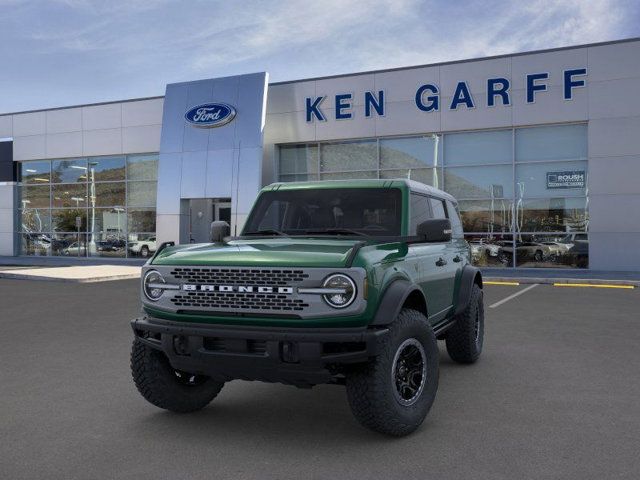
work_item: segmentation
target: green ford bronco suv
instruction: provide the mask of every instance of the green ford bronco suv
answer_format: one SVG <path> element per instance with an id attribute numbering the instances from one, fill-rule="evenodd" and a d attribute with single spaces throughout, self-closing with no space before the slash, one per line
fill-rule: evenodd
<path id="1" fill-rule="evenodd" d="M 410 180 L 357 180 L 273 184 L 262 189 L 239 237 L 228 237 L 228 224 L 212 223 L 212 243 L 192 245 L 162 244 L 142 269 L 142 298 L 144 316 L 131 322 L 135 336 L 131 358 L 132 377 L 140 393 L 153 405 L 179 413 L 200 410 L 219 394 L 225 382 L 237 379 L 284 383 L 306 388 L 325 383 L 345 385 L 352 412 L 363 425 L 377 431 L 397 436 L 411 433 L 422 423 L 434 400 L 438 384 L 438 340 L 445 340 L 448 353 L 455 362 L 472 363 L 478 359 L 483 345 L 483 294 L 481 273 L 470 264 L 470 249 L 463 237 L 455 199 L 444 192 Z"/>

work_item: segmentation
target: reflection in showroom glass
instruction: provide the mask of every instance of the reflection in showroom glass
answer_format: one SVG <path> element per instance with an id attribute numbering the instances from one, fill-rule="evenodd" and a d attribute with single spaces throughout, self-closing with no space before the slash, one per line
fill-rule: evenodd
<path id="1" fill-rule="evenodd" d="M 517 236 L 515 247 L 515 258 L 516 266 L 526 268 L 588 268 L 588 237 L 586 233 L 538 233 Z"/>
<path id="2" fill-rule="evenodd" d="M 20 182 L 19 191 L 20 207 L 16 215 L 16 232 L 26 234 L 17 236 L 21 242 L 20 253 L 24 255 L 46 255 L 65 256 L 69 255 L 110 256 L 122 257 L 127 255 L 127 226 L 130 219 L 134 220 L 133 231 L 146 231 L 145 236 L 155 236 L 155 211 L 157 180 L 157 154 L 140 154 L 142 155 L 92 157 L 86 158 L 24 161 L 19 164 Z M 80 232 L 80 246 L 75 245 L 71 251 L 67 247 L 77 241 Z M 80 217 L 80 227 L 76 223 L 76 217 Z M 130 209 L 131 205 L 139 208 Z M 133 242 L 138 234 L 134 234 Z"/>
<path id="3" fill-rule="evenodd" d="M 510 232 L 512 229 L 512 223 L 513 201 L 506 199 L 496 199 L 490 200 L 459 201 L 459 207 L 464 231 L 468 232 L 485 233 L 489 234 Z"/>
<path id="4" fill-rule="evenodd" d="M 87 249 L 89 256 L 96 257 L 102 257 L 121 258 L 126 256 L 126 238 L 125 236 L 103 231 L 98 231 L 95 236 L 90 234 L 88 236 L 88 240 Z"/>
<path id="5" fill-rule="evenodd" d="M 20 196 L 20 207 L 24 209 L 45 208 L 50 208 L 50 185 L 24 185 L 19 188 Z"/>
<path id="6" fill-rule="evenodd" d="M 513 239 L 511 234 L 499 234 L 491 235 L 466 234 L 465 239 L 470 244 L 471 260 L 474 265 L 481 267 L 485 267 L 500 268 L 512 266 L 512 260 L 511 255 Z"/>
<path id="7" fill-rule="evenodd" d="M 19 227 L 20 231 L 29 233 L 32 232 L 47 232 L 51 230 L 51 212 L 49 209 L 39 208 L 29 208 L 19 211 L 20 226 Z"/>
<path id="8" fill-rule="evenodd" d="M 321 145 L 320 168 L 321 172 L 336 172 L 360 170 L 376 170 L 378 167 L 378 155 L 377 151 L 378 147 L 376 141 L 367 140 L 361 141 L 338 143 L 329 143 Z M 377 178 L 377 174 L 375 176 L 371 178 Z"/>
<path id="9" fill-rule="evenodd" d="M 91 157 L 88 162 L 89 168 L 89 181 L 93 180 L 97 182 L 110 181 L 120 181 L 125 179 L 125 156 L 118 156 L 116 157 Z"/>
<path id="10" fill-rule="evenodd" d="M 442 154 L 442 148 L 441 137 L 434 135 L 419 137 L 380 139 L 380 169 L 413 169 L 438 166 L 441 162 Z"/>
<path id="11" fill-rule="evenodd" d="M 46 256 L 51 255 L 51 238 L 49 233 L 42 233 L 33 232 L 29 233 L 24 233 L 20 235 L 21 244 L 20 253 L 21 255 L 38 256 Z"/>
<path id="12" fill-rule="evenodd" d="M 86 183 L 88 178 L 88 170 L 89 170 L 86 159 L 66 159 L 62 160 L 52 160 L 51 183 Z"/>
<path id="13" fill-rule="evenodd" d="M 129 210 L 128 215 L 128 231 L 133 232 L 156 232 L 156 210 L 152 208 L 147 209 L 141 209 Z"/>
<path id="14" fill-rule="evenodd" d="M 50 173 L 51 165 L 49 161 L 32 161 L 28 162 L 22 162 L 20 168 L 20 181 L 24 184 L 45 184 L 50 182 Z"/>
<path id="15" fill-rule="evenodd" d="M 476 198 L 480 199 L 497 198 L 511 198 L 513 195 L 513 175 L 512 166 L 508 165 L 500 166 L 449 167 L 444 169 L 444 189 L 453 196 L 458 199 L 471 199 Z"/>
<path id="16" fill-rule="evenodd" d="M 516 225 L 517 231 L 530 232 L 550 231 L 571 232 L 581 232 L 588 231 L 588 221 L 587 198 L 550 198 L 544 199 L 526 200 L 517 204 Z"/>
<path id="17" fill-rule="evenodd" d="M 127 206 L 132 207 L 155 207 L 156 203 L 156 196 L 157 182 L 141 181 L 130 182 L 127 183 Z"/>
<path id="18" fill-rule="evenodd" d="M 87 239 L 86 234 L 68 233 L 56 233 L 51 235 L 51 251 L 50 255 L 57 256 L 68 256 L 73 257 L 82 256 L 80 257 L 86 256 L 86 243 Z"/>
<path id="19" fill-rule="evenodd" d="M 149 181 L 157 180 L 158 160 L 158 155 L 156 154 L 146 155 L 131 155 L 127 156 L 127 176 L 128 180 L 151 180 Z"/>
<path id="20" fill-rule="evenodd" d="M 124 182 L 118 182 L 116 183 L 95 183 L 95 195 L 96 197 L 95 206 L 100 207 L 124 206 L 126 201 L 125 196 L 126 187 Z"/>
<path id="21" fill-rule="evenodd" d="M 280 175 L 286 175 L 312 173 L 318 172 L 318 147 L 315 145 L 298 145 L 286 146 L 280 146 L 279 169 Z"/>
<path id="22" fill-rule="evenodd" d="M 74 207 L 79 208 L 87 206 L 87 184 L 54 184 L 52 187 L 52 207 Z"/>
<path id="23" fill-rule="evenodd" d="M 77 223 L 77 219 L 79 216 L 81 224 L 80 227 L 80 232 L 86 232 L 87 228 L 87 209 L 53 209 L 51 212 L 51 221 L 52 231 L 57 232 L 69 232 L 78 231 Z"/>

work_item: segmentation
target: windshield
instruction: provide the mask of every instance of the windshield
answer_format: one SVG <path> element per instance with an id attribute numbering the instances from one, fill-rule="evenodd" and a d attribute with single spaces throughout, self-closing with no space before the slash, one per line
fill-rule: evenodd
<path id="1" fill-rule="evenodd" d="M 400 235 L 402 205 L 401 190 L 394 188 L 338 188 L 330 189 L 296 190 L 265 192 L 259 198 L 247 221 L 242 235 L 313 235 L 390 236 Z"/>

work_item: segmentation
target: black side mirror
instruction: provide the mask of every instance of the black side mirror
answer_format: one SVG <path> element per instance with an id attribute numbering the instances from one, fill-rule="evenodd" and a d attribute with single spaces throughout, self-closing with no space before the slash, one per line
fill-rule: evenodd
<path id="1" fill-rule="evenodd" d="M 430 219 L 420 223 L 417 227 L 417 236 L 424 239 L 427 242 L 447 242 L 451 240 L 452 234 L 451 223 L 449 219 Z"/>
<path id="2" fill-rule="evenodd" d="M 217 243 L 221 243 L 225 237 L 230 236 L 230 228 L 229 224 L 225 221 L 215 221 L 211 223 L 210 238 L 212 242 Z"/>

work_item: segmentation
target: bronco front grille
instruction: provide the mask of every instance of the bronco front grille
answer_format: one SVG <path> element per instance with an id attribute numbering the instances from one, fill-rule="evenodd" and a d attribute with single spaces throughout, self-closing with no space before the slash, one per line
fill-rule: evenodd
<path id="1" fill-rule="evenodd" d="M 300 282 L 309 277 L 303 270 L 271 269 L 240 269 L 218 268 L 194 267 L 177 267 L 171 271 L 171 275 L 175 278 L 186 282 L 212 284 L 237 285 L 253 285 L 258 286 L 262 285 L 285 286 L 296 282 Z"/>
<path id="2" fill-rule="evenodd" d="M 301 311 L 309 305 L 300 299 L 290 298 L 285 295 L 260 293 L 212 292 L 206 292 L 191 291 L 178 293 L 170 300 L 176 307 L 184 307 L 214 310 L 252 310 L 275 311 Z"/>

